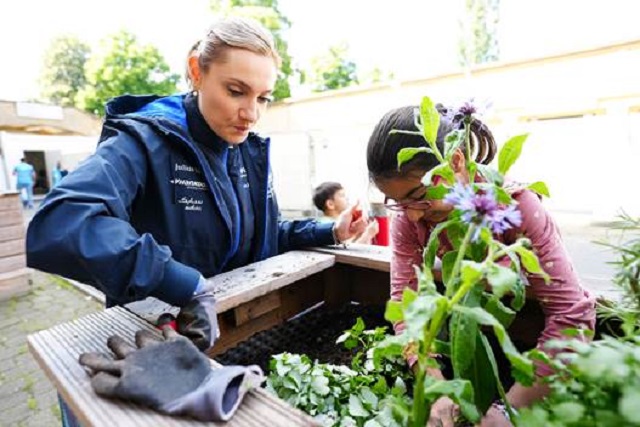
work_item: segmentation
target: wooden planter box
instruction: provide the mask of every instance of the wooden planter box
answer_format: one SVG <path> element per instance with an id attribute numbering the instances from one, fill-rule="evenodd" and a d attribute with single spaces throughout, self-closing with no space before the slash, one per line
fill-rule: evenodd
<path id="1" fill-rule="evenodd" d="M 0 301 L 24 294 L 29 291 L 30 273 L 26 267 L 25 244 L 25 229 L 21 203 L 19 193 L 0 193 Z"/>
<path id="2" fill-rule="evenodd" d="M 221 337 L 209 354 L 213 357 L 224 352 L 256 333 L 273 327 L 321 302 L 329 306 L 337 306 L 353 301 L 363 304 L 384 304 L 389 296 L 389 271 L 390 249 L 382 247 L 353 245 L 348 249 L 317 249 L 313 251 L 294 251 L 208 279 L 216 291 Z M 77 362 L 80 353 L 92 350 L 109 354 L 106 338 L 116 332 L 132 344 L 135 330 L 146 329 L 159 334 L 153 325 L 158 316 L 165 312 L 177 313 L 177 309 L 154 299 L 150 299 L 119 307 L 113 308 L 28 336 L 29 348 L 39 364 L 85 426 L 195 426 L 216 424 L 164 416 L 138 406 L 100 398 L 91 389 L 88 375 Z M 250 393 L 235 416 L 225 426 L 292 426 L 315 425 L 313 418 L 260 389 Z M 533 346 L 544 325 L 544 318 L 538 303 L 528 302 L 524 310 L 511 327 L 510 332 Z"/>

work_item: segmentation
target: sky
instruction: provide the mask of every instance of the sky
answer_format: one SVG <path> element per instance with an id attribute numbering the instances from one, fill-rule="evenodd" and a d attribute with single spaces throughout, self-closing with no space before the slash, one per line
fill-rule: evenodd
<path id="1" fill-rule="evenodd" d="M 287 36 L 296 66 L 304 67 L 312 57 L 326 51 L 330 45 L 346 40 L 350 48 L 350 57 L 363 72 L 378 67 L 392 72 L 399 80 L 431 76 L 456 70 L 457 41 L 463 0 L 280 0 L 280 7 L 293 24 Z M 207 26 L 216 19 L 208 7 L 208 0 L 111 0 L 106 3 L 87 0 L 22 0 L 0 2 L 0 100 L 30 100 L 39 94 L 38 79 L 44 51 L 54 36 L 62 34 L 74 34 L 91 45 L 96 45 L 101 38 L 125 28 L 137 34 L 141 42 L 155 44 L 175 72 L 182 74 L 187 49 L 205 33 Z M 501 0 L 500 40 L 502 60 L 511 60 L 587 48 L 625 40 L 640 39 L 640 25 L 636 24 L 640 9 L 640 0 Z"/>

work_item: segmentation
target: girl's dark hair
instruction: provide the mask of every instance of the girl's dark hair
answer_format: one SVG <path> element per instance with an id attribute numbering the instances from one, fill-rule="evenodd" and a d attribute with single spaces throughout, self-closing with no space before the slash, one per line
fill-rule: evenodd
<path id="1" fill-rule="evenodd" d="M 419 153 L 399 169 L 397 165 L 397 153 L 404 148 L 425 146 L 426 142 L 422 136 L 398 133 L 390 134 L 391 130 L 417 131 L 414 115 L 417 107 L 413 106 L 406 106 L 387 112 L 372 131 L 367 148 L 367 162 L 370 179 L 374 181 L 392 178 L 403 177 L 414 171 L 426 172 L 438 165 L 438 161 L 433 154 Z M 470 144 L 472 153 L 477 163 L 488 164 L 494 158 L 496 151 L 496 145 L 492 134 L 486 125 L 475 118 L 471 123 L 470 134 Z M 464 129 L 464 117 L 439 104 L 435 106 L 440 114 L 440 124 L 436 141 L 437 148 L 442 152 L 444 144 L 444 138 L 453 130 Z"/>

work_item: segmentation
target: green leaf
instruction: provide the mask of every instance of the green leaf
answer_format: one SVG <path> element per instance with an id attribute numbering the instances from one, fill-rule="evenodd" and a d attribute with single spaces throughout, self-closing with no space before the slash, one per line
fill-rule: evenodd
<path id="1" fill-rule="evenodd" d="M 551 197 L 547 186 L 544 182 L 540 181 L 538 181 L 529 185 L 527 188 L 535 192 L 540 195 L 547 197 Z"/>
<path id="2" fill-rule="evenodd" d="M 426 191 L 425 198 L 428 200 L 440 200 L 444 198 L 449 192 L 449 188 L 441 184 L 436 186 L 428 186 Z"/>
<path id="3" fill-rule="evenodd" d="M 362 397 L 362 401 L 369 410 L 373 410 L 377 409 L 378 403 L 378 397 L 367 387 L 363 387 L 360 392 L 360 396 Z"/>
<path id="4" fill-rule="evenodd" d="M 439 176 L 443 177 L 448 184 L 453 185 L 455 182 L 455 174 L 450 164 L 448 163 L 444 163 L 435 167 L 425 174 L 421 181 L 424 185 L 428 187 L 432 185 L 432 178 L 435 176 Z"/>
<path id="5" fill-rule="evenodd" d="M 365 325 L 363 319 L 360 317 L 358 317 L 356 323 L 352 328 L 352 330 L 354 333 L 354 335 L 359 335 L 364 331 L 365 327 Z"/>
<path id="6" fill-rule="evenodd" d="M 500 298 L 513 289 L 519 280 L 519 276 L 514 271 L 509 268 L 494 264 L 488 265 L 486 276 L 488 281 L 491 286 L 493 294 L 497 297 Z"/>
<path id="7" fill-rule="evenodd" d="M 417 298 L 418 294 L 418 293 L 409 287 L 405 287 L 403 291 L 402 298 L 402 308 L 405 309 Z"/>
<path id="8" fill-rule="evenodd" d="M 455 402 L 459 406 L 462 413 L 468 420 L 475 423 L 480 420 L 480 414 L 474 404 L 474 391 L 470 382 L 465 380 L 455 379 L 447 381 L 436 381 L 428 385 L 425 389 L 425 396 L 432 401 L 441 396 L 447 396 Z"/>
<path id="9" fill-rule="evenodd" d="M 497 171 L 491 167 L 486 165 L 481 164 L 477 164 L 478 171 L 480 172 L 481 176 L 485 178 L 488 182 L 498 186 L 502 186 L 504 182 L 503 176 Z"/>
<path id="10" fill-rule="evenodd" d="M 425 96 L 422 100 L 420 107 L 420 113 L 423 135 L 425 139 L 429 142 L 432 147 L 435 146 L 440 122 L 440 115 L 431 99 Z"/>
<path id="11" fill-rule="evenodd" d="M 402 321 L 404 319 L 403 308 L 403 303 L 397 301 L 389 300 L 387 303 L 384 318 L 389 321 L 393 323 Z"/>
<path id="12" fill-rule="evenodd" d="M 528 136 L 528 134 L 514 136 L 504 144 L 499 153 L 498 160 L 498 171 L 504 176 L 519 157 L 522 151 L 522 147 Z"/>
<path id="13" fill-rule="evenodd" d="M 619 402 L 619 410 L 621 415 L 628 421 L 633 424 L 638 425 L 640 424 L 640 391 L 637 387 L 629 386 L 623 390 L 623 394 Z"/>
<path id="14" fill-rule="evenodd" d="M 506 192 L 504 188 L 500 187 L 494 187 L 497 201 L 501 204 L 506 205 L 510 205 L 513 201 L 511 195 Z"/>
<path id="15" fill-rule="evenodd" d="M 439 242 L 439 234 L 452 224 L 456 222 L 453 220 L 449 220 L 445 222 L 438 224 L 432 231 L 429 236 L 429 239 L 423 253 L 424 262 L 428 269 L 432 269 L 434 265 L 436 255 Z"/>
<path id="16" fill-rule="evenodd" d="M 519 256 L 523 267 L 531 273 L 537 274 L 543 277 L 543 278 L 547 284 L 550 280 L 550 277 L 548 275 L 541 267 L 539 263 L 537 256 L 531 251 L 521 246 L 516 246 L 515 249 Z"/>
<path id="17" fill-rule="evenodd" d="M 479 307 L 467 307 L 460 305 L 455 305 L 452 311 L 463 314 L 473 319 L 480 324 L 493 327 L 494 332 L 500 343 L 505 354 L 511 363 L 512 367 L 512 371 L 517 381 L 521 382 L 525 386 L 532 384 L 534 375 L 534 368 L 532 362 L 517 351 L 510 338 L 501 323 L 493 316 L 485 310 Z"/>
<path id="18" fill-rule="evenodd" d="M 580 422 L 585 412 L 585 407 L 581 403 L 575 402 L 563 402 L 552 405 L 551 408 L 555 416 L 560 420 L 567 425 Z M 636 415 L 636 419 L 640 422 L 640 418 L 638 415 L 638 405 L 640 401 L 636 401 L 635 404 L 634 411 Z"/>
<path id="19" fill-rule="evenodd" d="M 329 394 L 330 390 L 328 386 L 329 382 L 329 379 L 323 376 L 314 376 L 311 382 L 311 388 L 313 391 L 321 396 L 325 396 Z"/>
<path id="20" fill-rule="evenodd" d="M 359 397 L 352 394 L 349 398 L 349 415 L 356 417 L 368 417 L 369 413 L 364 407 Z"/>
<path id="21" fill-rule="evenodd" d="M 489 298 L 484 307 L 484 309 L 496 318 L 505 328 L 509 327 L 515 318 L 516 314 L 515 311 L 506 306 L 494 295 L 490 298 Z"/>
<path id="22" fill-rule="evenodd" d="M 416 154 L 421 153 L 433 153 L 433 150 L 427 147 L 411 147 L 407 148 L 403 148 L 399 151 L 397 155 L 397 159 L 398 169 L 400 169 L 402 165 L 412 160 Z"/>
<path id="23" fill-rule="evenodd" d="M 492 375 L 491 381 L 485 380 L 486 383 L 490 383 L 492 385 L 482 384 L 476 388 L 477 392 L 493 397 L 497 388 L 499 397 L 504 401 L 502 402 L 508 402 L 505 391 L 502 385 L 497 364 L 493 350 L 487 338 L 483 333 L 479 333 L 478 337 L 479 339 L 479 343 L 478 347 L 484 355 L 484 359 L 491 369 L 487 369 Z M 484 414 L 492 402 L 489 402 L 486 408 L 481 404 L 487 404 L 481 401 L 478 405 Z"/>
<path id="24" fill-rule="evenodd" d="M 442 277 L 444 285 L 447 287 L 449 286 L 451 278 L 451 274 L 456 260 L 457 259 L 458 251 L 450 251 L 445 254 L 442 259 Z"/>
<path id="25" fill-rule="evenodd" d="M 446 307 L 448 303 L 446 298 L 441 295 L 420 295 L 405 311 L 404 317 L 405 315 L 406 332 L 410 339 L 421 339 L 424 334 L 424 329 L 429 321 L 434 317 L 435 313 L 442 309 L 443 306 Z"/>
<path id="26" fill-rule="evenodd" d="M 482 279 L 483 275 L 483 271 L 484 265 L 473 261 L 463 260 L 462 265 L 461 272 L 462 286 L 469 286 L 478 282 Z"/>
<path id="27" fill-rule="evenodd" d="M 478 326 L 476 320 L 459 312 L 454 312 L 451 316 L 449 323 L 451 350 L 451 360 L 455 376 L 458 378 L 468 378 L 467 374 L 474 361 L 475 354 L 476 336 L 478 332 Z M 467 306 L 476 307 L 480 305 L 482 293 L 480 286 L 471 289 L 461 300 L 461 304 Z"/>

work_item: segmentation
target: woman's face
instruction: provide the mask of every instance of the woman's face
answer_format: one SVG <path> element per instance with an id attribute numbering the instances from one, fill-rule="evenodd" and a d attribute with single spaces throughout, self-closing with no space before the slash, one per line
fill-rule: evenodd
<path id="1" fill-rule="evenodd" d="M 440 200 L 425 200 L 425 196 L 427 188 L 421 181 L 426 172 L 419 171 L 415 171 L 408 174 L 407 176 L 377 180 L 376 184 L 379 189 L 387 198 L 387 203 L 392 206 L 395 206 L 395 210 L 400 210 L 405 211 L 408 218 L 413 222 L 417 222 L 421 221 L 434 223 L 438 223 L 444 221 L 452 210 L 452 206 Z M 464 155 L 461 151 L 457 151 L 454 155 L 451 163 L 457 181 L 468 182 L 468 177 L 465 166 Z M 442 179 L 437 176 L 432 180 L 432 185 L 437 185 Z"/>
<path id="2" fill-rule="evenodd" d="M 227 142 L 233 144 L 239 144 L 245 141 L 250 130 L 256 125 L 271 99 L 271 95 L 277 78 L 277 69 L 273 58 L 242 49 L 230 48 L 225 51 L 222 58 L 216 62 L 212 62 L 206 72 L 201 72 L 193 69 L 193 64 L 197 64 L 197 60 L 190 63 L 198 93 L 198 104 L 201 112 L 208 124 L 215 133 Z"/>

